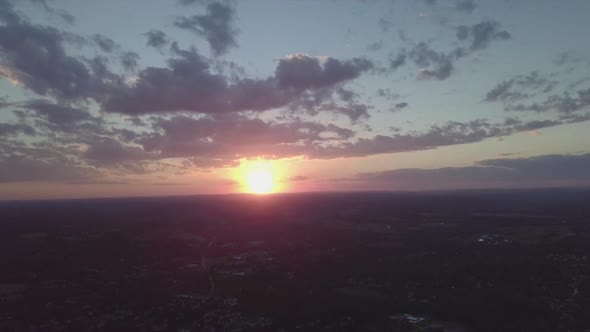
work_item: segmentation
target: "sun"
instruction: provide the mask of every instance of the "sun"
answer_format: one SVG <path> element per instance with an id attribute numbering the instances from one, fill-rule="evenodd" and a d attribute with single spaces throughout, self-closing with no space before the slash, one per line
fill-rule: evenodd
<path id="1" fill-rule="evenodd" d="M 245 159 L 240 161 L 240 166 L 233 170 L 233 174 L 232 177 L 238 185 L 237 189 L 239 192 L 255 194 L 269 194 L 281 192 L 285 189 L 285 167 L 275 160 L 253 159 Z"/>
<path id="2" fill-rule="evenodd" d="M 247 185 L 249 192 L 259 194 L 266 194 L 270 193 L 274 191 L 275 184 L 272 172 L 266 169 L 254 169 L 249 171 L 246 175 L 245 181 Z"/>

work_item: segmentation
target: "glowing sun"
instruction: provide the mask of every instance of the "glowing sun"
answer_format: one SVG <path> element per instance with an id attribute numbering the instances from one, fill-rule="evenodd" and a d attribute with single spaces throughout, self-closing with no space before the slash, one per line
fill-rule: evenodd
<path id="1" fill-rule="evenodd" d="M 259 169 L 253 169 L 246 174 L 245 181 L 248 187 L 248 192 L 259 194 L 263 194 L 270 193 L 274 191 L 275 184 L 271 170 Z"/>
<path id="2" fill-rule="evenodd" d="M 284 178 L 284 169 L 275 161 L 261 160 L 244 160 L 240 162 L 240 166 L 235 170 L 234 177 L 239 184 L 239 191 L 254 194 L 268 194 L 280 192 L 284 189 L 284 181 L 280 180 Z"/>

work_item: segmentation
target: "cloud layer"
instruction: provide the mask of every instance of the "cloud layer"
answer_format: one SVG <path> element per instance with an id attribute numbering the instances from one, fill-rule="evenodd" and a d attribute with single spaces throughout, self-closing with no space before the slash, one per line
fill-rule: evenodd
<path id="1" fill-rule="evenodd" d="M 380 172 L 360 174 L 349 180 L 367 186 L 393 190 L 417 190 L 450 189 L 501 188 L 526 188 L 560 186 L 590 186 L 590 154 L 583 155 L 548 155 L 536 157 L 524 158 L 483 160 L 478 162 L 473 166 L 448 168 L 428 169 L 402 169 Z"/>

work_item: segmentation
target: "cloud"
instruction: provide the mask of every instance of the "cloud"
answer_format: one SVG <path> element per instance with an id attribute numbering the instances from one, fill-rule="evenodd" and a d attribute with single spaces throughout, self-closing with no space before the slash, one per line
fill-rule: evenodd
<path id="1" fill-rule="evenodd" d="M 510 80 L 508 81 L 504 81 L 500 83 L 491 90 L 486 94 L 486 98 L 483 100 L 488 102 L 506 99 L 510 96 L 512 99 L 514 95 L 514 93 L 513 92 L 509 92 L 514 82 L 514 80 Z"/>
<path id="2" fill-rule="evenodd" d="M 402 102 L 400 103 L 396 103 L 394 106 L 394 110 L 396 111 L 401 110 L 405 108 L 410 105 L 406 102 Z"/>
<path id="3" fill-rule="evenodd" d="M 484 119 L 467 122 L 451 122 L 433 126 L 424 131 L 404 132 L 398 130 L 391 136 L 378 135 L 368 138 L 362 137 L 354 139 L 356 133 L 350 129 L 340 127 L 334 124 L 322 124 L 295 118 L 284 122 L 266 121 L 237 114 L 228 114 L 204 116 L 154 116 L 143 121 L 152 127 L 145 126 L 140 131 L 113 128 L 106 122 L 92 116 L 86 111 L 41 100 L 33 100 L 16 106 L 25 110 L 15 112 L 19 115 L 20 127 L 12 125 L 6 127 L 7 137 L 12 135 L 27 134 L 25 125 L 34 128 L 36 137 L 50 139 L 35 144 L 33 150 L 18 142 L 0 141 L 0 154 L 21 156 L 30 159 L 51 162 L 57 158 L 76 162 L 81 167 L 92 167 L 105 174 L 137 174 L 152 171 L 162 160 L 179 158 L 204 168 L 235 165 L 240 158 L 254 157 L 281 158 L 300 156 L 317 159 L 343 158 L 432 149 L 444 146 L 473 143 L 492 138 L 505 136 L 521 131 L 530 131 L 571 122 L 563 120 L 538 120 L 526 122 L 511 118 L 502 123 L 490 123 Z M 33 119 L 34 127 L 28 124 Z"/>
<path id="4" fill-rule="evenodd" d="M 377 96 L 385 99 L 389 101 L 391 101 L 399 99 L 401 96 L 400 94 L 396 93 L 395 93 L 389 88 L 384 89 L 380 88 L 377 91 Z"/>
<path id="5" fill-rule="evenodd" d="M 378 25 L 381 31 L 385 33 L 389 32 L 391 28 L 395 26 L 395 24 L 389 20 L 384 18 L 380 18 L 378 22 Z"/>
<path id="6" fill-rule="evenodd" d="M 140 58 L 139 54 L 138 54 L 134 52 L 125 52 L 125 53 L 121 55 L 121 64 L 125 70 L 135 71 L 138 66 L 138 62 Z"/>
<path id="7" fill-rule="evenodd" d="M 112 127 L 113 124 L 91 116 L 86 110 L 76 109 L 69 106 L 54 104 L 45 100 L 32 100 L 28 102 L 15 105 L 18 109 L 14 111 L 20 123 L 11 125 L 6 128 L 14 135 L 17 130 L 22 129 L 23 134 L 35 136 L 33 140 L 0 140 L 0 162 L 21 181 L 52 181 L 69 182 L 81 180 L 91 173 L 97 177 L 92 180 L 101 180 L 117 174 L 124 175 L 145 173 L 158 167 L 159 161 L 136 144 L 128 144 L 140 135 L 127 129 L 119 129 Z M 65 177 L 54 169 L 61 163 L 75 174 L 86 176 Z M 24 170 L 28 170 L 34 173 L 29 180 L 25 174 L 11 168 L 21 164 L 25 166 Z M 48 172 L 47 177 L 43 178 L 35 174 L 44 170 Z M 30 126 L 34 132 L 30 132 Z"/>
<path id="8" fill-rule="evenodd" d="M 464 123 L 451 121 L 444 124 L 431 126 L 427 131 L 422 132 L 404 133 L 397 133 L 391 136 L 377 135 L 372 138 L 360 138 L 353 142 L 346 142 L 324 147 L 319 147 L 309 152 L 311 157 L 323 159 L 346 157 L 359 157 L 377 154 L 392 153 L 432 149 L 444 146 L 463 144 L 478 142 L 488 138 L 504 136 L 513 132 L 513 128 L 497 124 L 491 124 L 484 120 L 475 120 Z"/>
<path id="9" fill-rule="evenodd" d="M 309 180 L 309 178 L 305 176 L 297 175 L 299 176 L 290 176 L 287 178 L 287 182 L 300 182 Z"/>
<path id="10" fill-rule="evenodd" d="M 386 154 L 433 149 L 440 147 L 480 142 L 492 138 L 499 138 L 522 132 L 557 126 L 565 124 L 586 121 L 590 120 L 590 113 L 585 116 L 557 120 L 553 119 L 541 120 L 534 120 L 525 122 L 518 119 L 508 118 L 504 123 L 491 123 L 487 120 L 480 119 L 464 122 L 451 121 L 438 125 L 433 125 L 428 130 L 405 133 L 396 130 L 392 136 L 376 135 L 370 138 L 359 138 L 354 141 L 339 141 L 326 145 L 317 145 L 305 150 L 306 156 L 311 158 L 324 159 L 355 157 L 363 157 L 378 154 Z"/>
<path id="11" fill-rule="evenodd" d="M 526 123 L 517 125 L 515 129 L 519 131 L 535 131 L 538 129 L 556 126 L 562 124 L 563 124 L 563 122 L 558 120 L 534 120 Z"/>
<path id="12" fill-rule="evenodd" d="M 532 97 L 540 93 L 543 94 L 552 91 L 558 82 L 549 79 L 541 75 L 538 72 L 534 71 L 527 75 L 518 75 L 508 80 L 506 80 L 498 84 L 486 94 L 484 101 L 487 102 L 491 102 L 502 101 L 506 103 L 510 103 Z"/>
<path id="13" fill-rule="evenodd" d="M 39 5 L 43 8 L 49 13 L 55 15 L 56 15 L 69 24 L 73 24 L 75 21 L 75 17 L 66 11 L 56 9 L 49 5 L 46 0 L 28 0 L 31 2 Z"/>
<path id="14" fill-rule="evenodd" d="M 68 159 L 61 159 L 53 160 L 49 159 L 31 158 L 19 156 L 0 156 L 0 182 L 4 183 L 11 182 L 66 182 L 95 179 L 101 178 L 103 174 L 93 168 L 80 165 Z"/>
<path id="15" fill-rule="evenodd" d="M 161 112 L 170 112 L 184 110 L 205 113 L 220 113 L 247 110 L 265 110 L 287 104 L 282 92 L 277 90 L 272 80 L 243 80 L 230 84 L 225 76 L 210 72 L 210 67 L 206 59 L 194 51 L 180 51 L 179 57 L 170 59 L 168 63 L 168 68 L 148 67 L 139 71 L 136 80 L 132 86 L 125 85 L 107 95 L 103 102 L 104 111 L 131 114 L 137 114 Z"/>
<path id="16" fill-rule="evenodd" d="M 12 2 L 8 0 L 0 0 L 0 21 L 4 22 L 8 24 L 12 24 L 17 22 L 20 21 L 20 17 L 15 11 Z"/>
<path id="17" fill-rule="evenodd" d="M 180 17 L 173 23 L 176 27 L 194 32 L 196 34 L 203 37 L 207 40 L 214 55 L 218 56 L 227 53 L 229 48 L 237 46 L 236 37 L 239 31 L 235 26 L 236 13 L 234 9 L 230 4 L 218 2 L 212 2 L 207 5 L 206 14 L 202 15 L 196 15 L 189 17 Z"/>
<path id="18" fill-rule="evenodd" d="M 498 156 L 502 157 L 506 157 L 511 156 L 518 155 L 521 153 L 519 152 L 508 152 L 506 153 L 499 153 Z"/>
<path id="19" fill-rule="evenodd" d="M 569 52 L 563 51 L 565 52 L 561 52 L 553 61 L 554 64 L 560 66 L 565 64 L 569 62 L 570 58 L 570 56 Z"/>
<path id="20" fill-rule="evenodd" d="M 217 1 L 215 0 L 178 0 L 178 3 L 182 5 L 194 5 L 192 4 L 207 5 Z M 228 3 L 232 3 L 232 0 L 226 0 L 224 1 L 221 2 Z"/>
<path id="21" fill-rule="evenodd" d="M 218 168 L 225 168 L 236 167 L 240 165 L 240 162 L 237 160 L 233 160 L 230 158 L 223 158 L 201 157 L 192 157 L 184 159 L 181 165 L 181 169 L 188 171 L 193 171 L 196 169 L 202 170 L 206 170 Z M 237 182 L 227 183 L 229 184 L 236 184 Z"/>
<path id="22" fill-rule="evenodd" d="M 483 119 L 464 123 L 451 122 L 438 126 L 434 126 L 423 132 L 402 133 L 399 129 L 393 136 L 376 135 L 372 138 L 361 138 L 351 141 L 355 134 L 352 130 L 339 127 L 333 124 L 326 125 L 297 119 L 285 122 L 264 121 L 234 114 L 221 116 L 207 116 L 197 118 L 179 115 L 169 118 L 152 118 L 153 131 L 141 132 L 130 132 L 119 130 L 109 130 L 101 137 L 79 137 L 77 141 L 85 142 L 90 148 L 79 157 L 96 166 L 105 167 L 137 161 L 155 161 L 171 158 L 194 158 L 205 168 L 209 159 L 213 165 L 234 165 L 238 159 L 248 157 L 284 158 L 298 156 L 319 159 L 358 157 L 387 153 L 393 153 L 432 149 L 443 146 L 472 143 L 495 137 L 501 137 L 521 131 L 528 131 L 563 124 L 563 121 L 537 121 L 525 122 L 515 119 L 509 119 L 504 123 L 489 123 Z M 120 139 L 110 139 L 107 135 Z M 128 144 L 122 144 L 120 140 L 124 140 Z"/>
<path id="23" fill-rule="evenodd" d="M 21 124 L 1 123 L 0 124 L 0 137 L 13 136 L 17 135 L 21 133 L 27 135 L 34 135 L 36 134 L 36 130 L 32 127 L 28 125 Z"/>
<path id="24" fill-rule="evenodd" d="M 488 47 L 491 42 L 495 40 L 506 40 L 512 38 L 509 32 L 499 29 L 499 23 L 494 21 L 485 21 L 469 26 L 463 25 L 456 28 L 456 34 L 458 39 L 469 44 L 467 48 L 463 47 L 458 47 L 448 52 L 435 51 L 428 43 L 422 42 L 414 44 L 410 50 L 403 49 L 394 57 L 390 57 L 389 62 L 389 71 L 392 72 L 405 65 L 410 61 L 418 68 L 418 78 L 444 80 L 450 77 L 454 70 L 454 65 L 457 60 L 467 56 L 476 51 L 482 50 Z"/>
<path id="25" fill-rule="evenodd" d="M 472 0 L 457 0 L 454 9 L 460 12 L 471 13 L 478 7 L 476 3 Z"/>
<path id="26" fill-rule="evenodd" d="M 369 51 L 376 52 L 382 49 L 383 47 L 383 41 L 380 41 L 371 43 L 367 46 L 367 50 Z"/>
<path id="27" fill-rule="evenodd" d="M 142 148 L 135 146 L 126 146 L 117 140 L 110 138 L 102 138 L 98 141 L 92 142 L 82 157 L 93 162 L 97 162 L 99 164 L 115 164 L 129 161 L 150 160 L 155 158 L 146 152 Z"/>
<path id="28" fill-rule="evenodd" d="M 351 122 L 355 123 L 360 120 L 369 118 L 368 106 L 363 104 L 349 103 L 346 105 L 337 105 L 339 104 L 329 102 L 324 104 L 317 108 L 318 110 L 328 112 L 332 112 L 338 114 L 342 114 L 349 118 Z"/>
<path id="29" fill-rule="evenodd" d="M 160 157 L 189 157 L 198 156 L 216 159 L 236 160 L 242 157 L 254 157 L 264 155 L 278 157 L 288 157 L 306 154 L 304 149 L 318 143 L 348 139 L 355 135 L 352 130 L 339 127 L 333 124 L 323 125 L 318 123 L 298 120 L 283 123 L 275 122 L 268 122 L 236 115 L 230 115 L 219 117 L 203 117 L 197 119 L 185 116 L 175 116 L 169 119 L 157 119 L 152 123 L 156 132 L 137 139 L 146 151 L 158 153 Z"/>
<path id="30" fill-rule="evenodd" d="M 170 42 L 168 39 L 167 35 L 163 32 L 159 30 L 152 29 L 144 34 L 146 36 L 147 40 L 146 45 L 156 48 L 161 48 L 169 44 Z"/>
<path id="31" fill-rule="evenodd" d="M 35 128 L 35 133 L 38 138 L 42 138 L 51 145 L 58 144 L 82 144 L 95 141 L 98 136 L 105 135 L 112 136 L 118 134 L 109 129 L 106 122 L 102 119 L 91 115 L 89 111 L 85 109 L 77 108 L 63 104 L 58 104 L 45 99 L 33 99 L 28 101 L 14 104 L 14 108 L 13 112 L 16 116 L 20 124 L 27 125 Z M 46 146 L 46 148 L 54 150 L 55 147 Z"/>
<path id="32" fill-rule="evenodd" d="M 314 116 L 322 112 L 330 112 L 335 114 L 347 116 L 353 124 L 370 117 L 369 111 L 372 107 L 359 101 L 359 94 L 352 90 L 342 87 L 339 83 L 334 86 L 322 87 L 315 90 L 305 90 L 295 89 L 292 95 L 294 99 L 287 108 L 295 112 L 302 111 L 306 114 Z M 294 87 L 289 89 L 293 91 Z"/>
<path id="33" fill-rule="evenodd" d="M 430 169 L 403 169 L 359 174 L 349 180 L 353 182 L 361 183 L 382 189 L 399 190 L 457 189 L 478 188 L 513 188 L 559 186 L 578 186 L 590 184 L 590 154 L 582 155 L 548 155 L 526 158 L 513 158 L 485 160 L 477 162 L 473 166 Z"/>
<path id="34" fill-rule="evenodd" d="M 525 111 L 529 111 L 541 113 L 548 112 L 553 112 L 561 115 L 561 119 L 578 120 L 587 117 L 587 113 L 582 114 L 590 105 L 590 89 L 580 89 L 573 95 L 568 92 L 566 92 L 560 95 L 556 94 L 548 96 L 544 101 L 539 103 L 533 102 L 528 104 L 522 103 L 509 103 L 504 106 L 505 110 L 510 111 L 515 111 L 520 112 Z"/>
<path id="35" fill-rule="evenodd" d="M 429 6 L 433 6 L 437 5 L 437 0 L 421 0 L 422 3 Z"/>
<path id="36" fill-rule="evenodd" d="M 484 21 L 477 24 L 469 26 L 463 25 L 457 27 L 456 32 L 457 38 L 462 41 L 466 40 L 471 42 L 470 47 L 472 51 L 482 50 L 488 47 L 491 41 L 496 40 L 507 40 L 511 38 L 511 34 L 504 30 L 499 30 L 499 23 L 494 21 Z"/>
<path id="37" fill-rule="evenodd" d="M 567 90 L 572 90 L 585 83 L 590 81 L 590 77 L 584 77 L 568 84 L 567 86 Z"/>
<path id="38" fill-rule="evenodd" d="M 373 64 L 368 60 L 364 58 L 354 58 L 350 60 L 343 61 L 330 57 L 313 57 L 306 54 L 298 53 L 283 58 L 279 58 L 275 74 L 277 80 L 280 87 L 284 88 L 311 89 L 331 86 L 336 84 L 354 79 L 363 73 L 373 68 Z"/>
<path id="39" fill-rule="evenodd" d="M 101 103 L 105 111 L 129 114 L 138 114 L 180 111 L 189 111 L 206 114 L 217 114 L 246 111 L 264 111 L 293 104 L 298 107 L 307 106 L 305 98 L 312 97 L 316 100 L 315 104 L 320 103 L 333 94 L 337 86 L 355 78 L 373 66 L 368 60 L 357 58 L 344 61 L 329 57 L 321 58 L 298 54 L 279 59 L 275 74 L 265 79 L 239 79 L 230 81 L 227 77 L 213 72 L 208 61 L 194 50 L 180 50 L 173 44 L 177 57 L 168 60 L 168 68 L 149 67 L 139 71 L 134 84 L 122 86 L 105 95 Z M 361 106 L 351 104 L 349 116 L 364 115 Z"/>
<path id="40" fill-rule="evenodd" d="M 0 96 L 0 109 L 12 105 L 12 103 L 7 101 L 6 98 Z"/>
<path id="41" fill-rule="evenodd" d="M 452 55 L 448 55 L 441 52 L 437 52 L 432 49 L 425 43 L 418 43 L 413 49 L 409 51 L 408 56 L 414 63 L 417 66 L 421 68 L 419 77 L 426 78 L 432 78 L 440 80 L 447 79 L 451 74 L 454 68 Z"/>
<path id="42" fill-rule="evenodd" d="M 114 161 L 118 159 L 127 160 L 131 155 L 149 159 L 159 160 L 169 158 L 198 158 L 200 165 L 205 165 L 209 159 L 215 164 L 235 164 L 236 160 L 246 157 L 255 157 L 282 158 L 298 156 L 319 159 L 325 159 L 368 156 L 376 154 L 393 153 L 433 149 L 438 147 L 479 142 L 486 139 L 506 136 L 518 132 L 526 132 L 568 123 L 560 120 L 538 120 L 525 122 L 511 118 L 502 123 L 490 123 L 485 120 L 476 120 L 468 122 L 448 122 L 442 125 L 436 125 L 423 132 L 402 133 L 399 129 L 392 136 L 377 135 L 371 138 L 358 138 L 353 141 L 356 132 L 331 124 L 327 125 L 296 119 L 286 122 L 265 121 L 234 114 L 221 116 L 206 116 L 197 118 L 179 115 L 168 118 L 152 118 L 153 132 L 133 133 L 118 133 L 127 137 L 130 145 L 123 146 L 111 140 L 107 150 L 103 147 L 100 158 L 91 157 L 95 159 Z M 144 153 L 136 149 L 138 145 L 143 148 Z"/>
<path id="43" fill-rule="evenodd" d="M 0 28 L 0 51 L 5 59 L 0 75 L 42 96 L 53 97 L 62 104 L 77 103 L 94 100 L 103 111 L 130 114 L 188 111 L 206 114 L 216 114 L 249 111 L 264 111 L 287 106 L 291 111 L 304 108 L 310 115 L 325 111 L 346 115 L 353 121 L 368 117 L 368 106 L 355 100 L 347 100 L 342 103 L 335 101 L 337 88 L 373 68 L 373 63 L 363 58 L 341 60 L 330 57 L 315 57 L 303 54 L 296 54 L 278 59 L 275 75 L 260 79 L 242 78 L 238 75 L 224 76 L 218 69 L 219 63 L 212 67 L 210 61 L 193 50 L 181 50 L 175 42 L 170 48 L 175 57 L 168 60 L 168 67 L 149 67 L 139 70 L 131 81 L 109 69 L 109 58 L 102 56 L 91 58 L 79 58 L 68 55 L 67 50 L 72 36 L 53 28 L 32 24 L 15 14 L 11 6 L 6 5 L 3 16 L 10 20 Z M 123 69 L 135 71 L 138 65 L 139 56 L 133 52 L 121 52 L 119 46 L 106 36 L 94 35 L 92 39 L 102 51 L 109 53 L 116 52 Z M 148 34 L 148 40 L 161 37 L 158 33 Z M 162 41 L 150 40 L 157 45 Z"/>
<path id="44" fill-rule="evenodd" d="M 454 68 L 453 64 L 450 60 L 446 60 L 438 65 L 438 66 L 433 69 L 420 69 L 419 74 L 419 78 L 434 78 L 439 80 L 443 80 L 449 78 Z"/>
<path id="45" fill-rule="evenodd" d="M 70 39 L 67 35 L 54 28 L 30 24 L 11 11 L 6 5 L 2 5 L 5 11 L 0 17 L 8 18 L 5 25 L 0 25 L 0 52 L 3 58 L 3 65 L 6 70 L 0 71 L 0 75 L 7 77 L 40 95 L 50 95 L 60 99 L 78 99 L 92 96 L 107 87 L 103 80 L 104 74 L 90 71 L 81 60 L 67 54 L 65 45 Z"/>
<path id="46" fill-rule="evenodd" d="M 405 52 L 403 52 L 399 54 L 394 58 L 390 59 L 390 69 L 393 71 L 406 64 L 407 54 L 406 56 Z"/>
<path id="47" fill-rule="evenodd" d="M 455 0 L 454 4 L 450 9 L 460 12 L 468 13 L 470 14 L 478 7 L 476 3 L 472 0 Z M 439 5 L 439 2 L 436 0 L 421 0 L 420 2 L 430 7 L 434 7 Z"/>
<path id="48" fill-rule="evenodd" d="M 92 116 L 86 111 L 74 108 L 69 106 L 56 104 L 50 101 L 41 99 L 35 99 L 21 104 L 20 107 L 35 111 L 37 115 L 45 117 L 49 123 L 62 127 L 78 124 L 83 121 L 93 120 Z"/>
<path id="49" fill-rule="evenodd" d="M 561 51 L 556 57 L 553 61 L 553 63 L 557 66 L 562 66 L 568 64 L 577 64 L 583 62 L 585 59 L 585 57 L 581 55 L 574 52 L 568 51 Z"/>
<path id="50" fill-rule="evenodd" d="M 544 121 L 552 121 L 556 124 L 563 124 L 581 122 L 590 119 L 590 113 L 588 109 L 590 106 L 590 88 L 573 91 L 575 87 L 583 83 L 578 81 L 568 85 L 566 91 L 560 94 L 548 94 L 555 89 L 559 82 L 553 80 L 536 72 L 533 72 L 527 75 L 519 75 L 498 84 L 485 95 L 484 102 L 503 102 L 504 110 L 515 112 L 531 112 L 552 114 L 558 117 L 557 119 L 532 121 L 531 123 L 541 123 Z"/>
<path id="51" fill-rule="evenodd" d="M 120 46 L 111 39 L 105 36 L 98 34 L 96 34 L 91 37 L 91 39 L 103 52 L 107 53 L 111 53 L 120 47 Z"/>

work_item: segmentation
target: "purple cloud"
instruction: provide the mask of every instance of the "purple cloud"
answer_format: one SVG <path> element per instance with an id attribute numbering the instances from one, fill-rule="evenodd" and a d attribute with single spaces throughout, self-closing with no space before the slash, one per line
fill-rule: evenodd
<path id="1" fill-rule="evenodd" d="M 590 154 L 582 155 L 548 155 L 526 158 L 500 159 L 477 161 L 474 166 L 427 169 L 402 169 L 369 173 L 361 173 L 348 180 L 354 182 L 384 189 L 395 190 L 461 189 L 478 188 L 513 188 L 559 186 L 577 186 L 590 185 Z"/>

